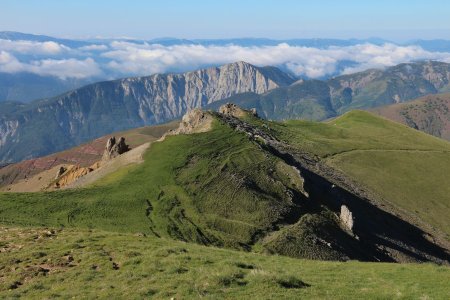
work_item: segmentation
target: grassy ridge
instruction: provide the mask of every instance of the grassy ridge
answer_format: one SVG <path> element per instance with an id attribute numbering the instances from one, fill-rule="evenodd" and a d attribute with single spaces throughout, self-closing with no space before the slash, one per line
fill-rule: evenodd
<path id="1" fill-rule="evenodd" d="M 323 159 L 332 166 L 341 170 L 363 186 L 381 196 L 395 205 L 418 217 L 444 232 L 450 237 L 450 187 L 447 174 L 450 170 L 450 143 L 409 128 L 362 111 L 352 111 L 334 120 L 324 123 L 301 121 L 291 121 L 284 123 L 270 123 L 271 128 L 284 140 L 298 147 L 315 154 Z"/>
<path id="2" fill-rule="evenodd" d="M 0 298 L 17 298 L 36 299 L 61 297 L 66 298 L 129 298 L 180 299 L 193 298 L 286 299 L 391 299 L 395 298 L 414 299 L 446 299 L 450 297 L 448 282 L 450 271 L 448 267 L 429 264 L 397 264 L 349 262 L 345 263 L 312 261 L 275 256 L 269 256 L 201 246 L 170 240 L 92 230 L 66 229 L 53 231 L 41 228 L 20 229 L 0 227 L 0 247 L 5 250 L 0 254 L 0 266 L 10 266 L 0 268 Z"/>
<path id="3" fill-rule="evenodd" d="M 0 222 L 7 224 L 41 226 L 39 225 L 93 228 L 122 232 L 141 232 L 201 243 L 238 248 L 248 248 L 262 236 L 274 229 L 275 224 L 290 223 L 285 218 L 291 215 L 300 213 L 287 190 L 295 184 L 293 180 L 295 176 L 283 162 L 259 150 L 257 145 L 249 141 L 245 135 L 238 134 L 227 126 L 216 122 L 214 131 L 202 134 L 170 136 L 162 143 L 154 143 L 145 155 L 145 162 L 138 166 L 122 170 L 107 177 L 94 186 L 86 189 L 61 191 L 48 193 L 20 194 L 0 194 L 1 209 L 0 214 Z"/>

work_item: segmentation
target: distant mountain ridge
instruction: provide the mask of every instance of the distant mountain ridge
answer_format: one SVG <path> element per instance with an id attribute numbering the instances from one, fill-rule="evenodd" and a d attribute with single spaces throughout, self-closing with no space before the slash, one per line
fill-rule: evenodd
<path id="1" fill-rule="evenodd" d="M 245 108 L 256 108 L 259 114 L 265 118 L 282 120 L 283 119 L 297 119 L 322 120 L 336 116 L 353 109 L 367 109 L 375 107 L 408 101 L 426 95 L 446 92 L 450 90 L 450 64 L 433 61 L 426 61 L 422 62 L 406 63 L 381 70 L 374 69 L 347 75 L 338 76 L 326 81 L 314 80 L 300 80 L 289 86 L 276 89 L 260 95 L 250 93 L 233 96 L 209 105 L 213 109 L 226 102 L 233 102 Z"/>
<path id="2" fill-rule="evenodd" d="M 435 51 L 450 51 L 450 40 L 440 39 L 434 39 L 426 40 L 422 39 L 412 40 L 401 43 L 386 39 L 375 37 L 358 39 L 354 38 L 347 39 L 333 38 L 302 38 L 282 39 L 260 38 L 249 37 L 239 38 L 209 39 L 187 39 L 171 37 L 162 37 L 150 39 L 126 38 L 93 38 L 79 39 L 63 38 L 44 35 L 25 33 L 13 31 L 0 31 L 0 39 L 19 40 L 26 40 L 39 42 L 50 41 L 56 42 L 71 47 L 80 47 L 88 45 L 97 44 L 114 40 L 119 40 L 140 43 L 144 42 L 163 45 L 167 46 L 180 44 L 211 45 L 227 45 L 231 44 L 243 46 L 264 46 L 277 45 L 281 43 L 286 43 L 290 45 L 298 46 L 324 48 L 331 46 L 349 46 L 366 43 L 371 43 L 377 45 L 388 43 L 400 45 L 418 45 L 426 50 Z"/>
<path id="3" fill-rule="evenodd" d="M 6 103 L 0 105 L 0 162 L 10 162 L 44 155 L 71 147 L 88 140 L 116 131 L 148 125 L 158 124 L 181 117 L 188 110 L 199 107 L 214 109 L 226 102 L 233 102 L 245 108 L 256 108 L 261 117 L 275 120 L 296 119 L 322 120 L 334 117 L 352 109 L 367 109 L 390 104 L 404 102 L 426 95 L 450 91 L 450 64 L 432 61 L 401 64 L 384 70 L 370 70 L 348 75 L 339 76 L 326 81 L 316 80 L 298 80 L 274 67 L 257 67 L 244 62 L 240 62 L 179 74 L 157 74 L 145 77 L 135 77 L 112 81 L 107 81 L 89 85 L 53 98 L 33 102 L 28 104 Z"/>
<path id="4" fill-rule="evenodd" d="M 341 57 L 333 57 L 335 63 L 322 65 L 318 62 L 330 56 L 327 52 L 335 47 L 352 53 L 360 48 L 374 47 L 383 52 L 407 46 L 419 46 L 430 53 L 426 55 L 414 55 L 409 58 L 405 57 L 404 61 L 423 58 L 436 58 L 445 59 L 446 51 L 450 56 L 450 40 L 417 40 L 401 43 L 380 38 L 353 39 L 315 38 L 276 39 L 264 38 L 186 39 L 169 37 L 149 39 L 128 38 L 124 37 L 112 38 L 64 38 L 9 31 L 0 31 L 0 50 L 2 57 L 0 64 L 0 101 L 12 101 L 29 102 L 33 100 L 53 97 L 91 83 L 134 76 L 142 76 L 163 72 L 186 72 L 194 68 L 203 68 L 231 62 L 232 57 L 250 59 L 258 66 L 269 64 L 300 77 L 325 80 L 346 72 L 351 68 L 356 68 L 373 64 L 365 60 L 361 61 L 353 59 L 353 55 Z M 133 67 L 133 60 L 127 61 L 133 54 L 117 55 L 122 51 L 137 51 L 142 54 L 139 49 L 147 51 L 155 51 L 157 58 L 161 54 L 158 50 L 161 46 L 166 54 L 181 51 L 181 57 L 174 53 L 174 59 L 163 59 L 159 62 L 148 58 L 154 55 L 137 57 L 140 63 Z M 183 54 L 184 50 L 197 46 L 207 52 L 208 59 L 192 56 L 189 51 Z M 304 60 L 291 55 L 297 51 L 300 57 L 308 56 L 308 53 L 319 53 L 321 59 Z M 273 49 L 274 53 L 281 51 L 286 47 L 291 48 L 292 53 L 286 52 L 286 58 L 277 58 L 268 49 Z M 236 52 L 233 47 L 242 48 L 247 53 L 255 53 L 254 59 Z M 214 47 L 219 47 L 230 55 L 216 56 Z M 379 65 L 390 64 L 384 61 L 383 56 L 370 58 L 375 61 L 382 60 Z M 255 49 L 264 53 L 256 54 Z M 120 49 L 125 46 L 128 50 Z M 394 59 L 399 62 L 404 60 Z M 316 70 L 311 72 L 306 70 Z"/>
<path id="5" fill-rule="evenodd" d="M 92 84 L 56 97 L 27 104 L 0 103 L 0 108 L 5 107 L 6 113 L 0 113 L 0 161 L 5 162 L 20 160 L 43 155 L 70 147 L 99 136 L 120 130 L 165 122 L 179 117 L 192 108 L 205 106 L 210 103 L 239 93 L 248 92 L 262 93 L 275 88 L 291 84 L 295 79 L 273 67 L 260 68 L 243 62 L 238 62 L 218 67 L 214 67 L 181 74 L 158 74 L 146 77 L 137 77 Z"/>

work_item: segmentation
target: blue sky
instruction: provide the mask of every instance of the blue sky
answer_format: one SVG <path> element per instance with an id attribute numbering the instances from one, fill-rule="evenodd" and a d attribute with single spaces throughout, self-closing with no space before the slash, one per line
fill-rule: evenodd
<path id="1" fill-rule="evenodd" d="M 123 36 L 141 38 L 171 37 L 192 38 L 266 37 L 273 38 L 292 38 L 329 37 L 344 38 L 355 37 L 360 38 L 376 36 L 396 40 L 404 40 L 418 38 L 450 38 L 450 1 L 440 0 L 419 1 L 415 0 L 379 0 L 375 1 L 351 0 L 296 0 L 215 0 L 163 0 L 130 0 L 126 1 L 108 0 L 2 0 L 0 14 L 0 30 L 7 30 L 78 38 L 95 36 L 112 37 Z"/>

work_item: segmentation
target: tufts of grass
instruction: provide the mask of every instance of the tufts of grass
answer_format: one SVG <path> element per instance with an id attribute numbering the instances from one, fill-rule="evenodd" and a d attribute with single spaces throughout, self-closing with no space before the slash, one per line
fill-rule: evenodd
<path id="1" fill-rule="evenodd" d="M 68 229 L 58 230 L 53 237 L 46 236 L 42 241 L 30 237 L 42 234 L 49 229 L 36 227 L 24 228 L 0 227 L 0 240 L 5 246 L 0 256 L 0 298 L 5 299 L 21 298 L 32 299 L 53 298 L 57 296 L 63 298 L 95 298 L 99 299 L 152 297 L 158 299 L 176 298 L 180 299 L 206 297 L 210 298 L 269 299 L 279 298 L 288 299 L 321 299 L 325 298 L 342 299 L 380 298 L 387 299 L 396 298 L 415 299 L 419 298 L 446 299 L 450 296 L 448 281 L 450 270 L 448 266 L 439 266 L 432 264 L 403 264 L 311 261 L 279 256 L 273 256 L 209 247 L 149 236 L 144 238 L 132 234 L 83 229 Z M 31 255 L 40 251 L 44 242 L 47 256 L 38 258 Z M 83 249 L 72 247 L 80 238 L 85 240 Z M 112 263 L 117 263 L 121 268 L 113 270 Z M 139 256 L 130 255 L 130 251 L 139 252 Z M 133 263 L 137 259 L 141 260 L 139 264 Z M 40 268 L 48 269 L 44 273 Z M 73 260 L 68 259 L 67 252 Z"/>

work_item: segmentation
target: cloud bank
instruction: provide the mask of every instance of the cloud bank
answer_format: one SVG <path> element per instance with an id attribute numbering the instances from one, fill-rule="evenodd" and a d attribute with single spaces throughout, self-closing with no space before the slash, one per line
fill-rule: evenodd
<path id="1" fill-rule="evenodd" d="M 110 78 L 128 76 L 141 76 L 167 72 L 181 72 L 195 69 L 206 66 L 217 65 L 239 61 L 245 61 L 260 66 L 272 65 L 281 67 L 290 71 L 295 75 L 312 78 L 319 78 L 332 75 L 352 73 L 370 68 L 381 68 L 416 60 L 427 60 L 432 59 L 450 62 L 450 52 L 429 52 L 418 46 L 401 46 L 387 43 L 383 45 L 378 45 L 367 43 L 350 46 L 319 48 L 295 46 L 284 43 L 273 46 L 253 46 L 247 47 L 234 45 L 210 46 L 191 44 L 184 44 L 169 46 L 156 44 L 116 41 L 73 48 L 54 42 L 13 41 L 0 39 L 0 72 L 14 73 L 23 72 L 54 76 L 64 79 L 69 78 L 84 78 L 97 77 Z"/>
<path id="2" fill-rule="evenodd" d="M 53 76 L 62 79 L 72 78 L 81 79 L 91 77 L 100 76 L 103 72 L 98 65 L 92 58 L 88 58 L 81 60 L 71 58 L 55 60 L 56 59 L 46 59 L 30 61 L 28 64 L 20 61 L 13 55 L 5 51 L 0 51 L 0 72 L 13 73 L 26 72 L 44 76 Z"/>

